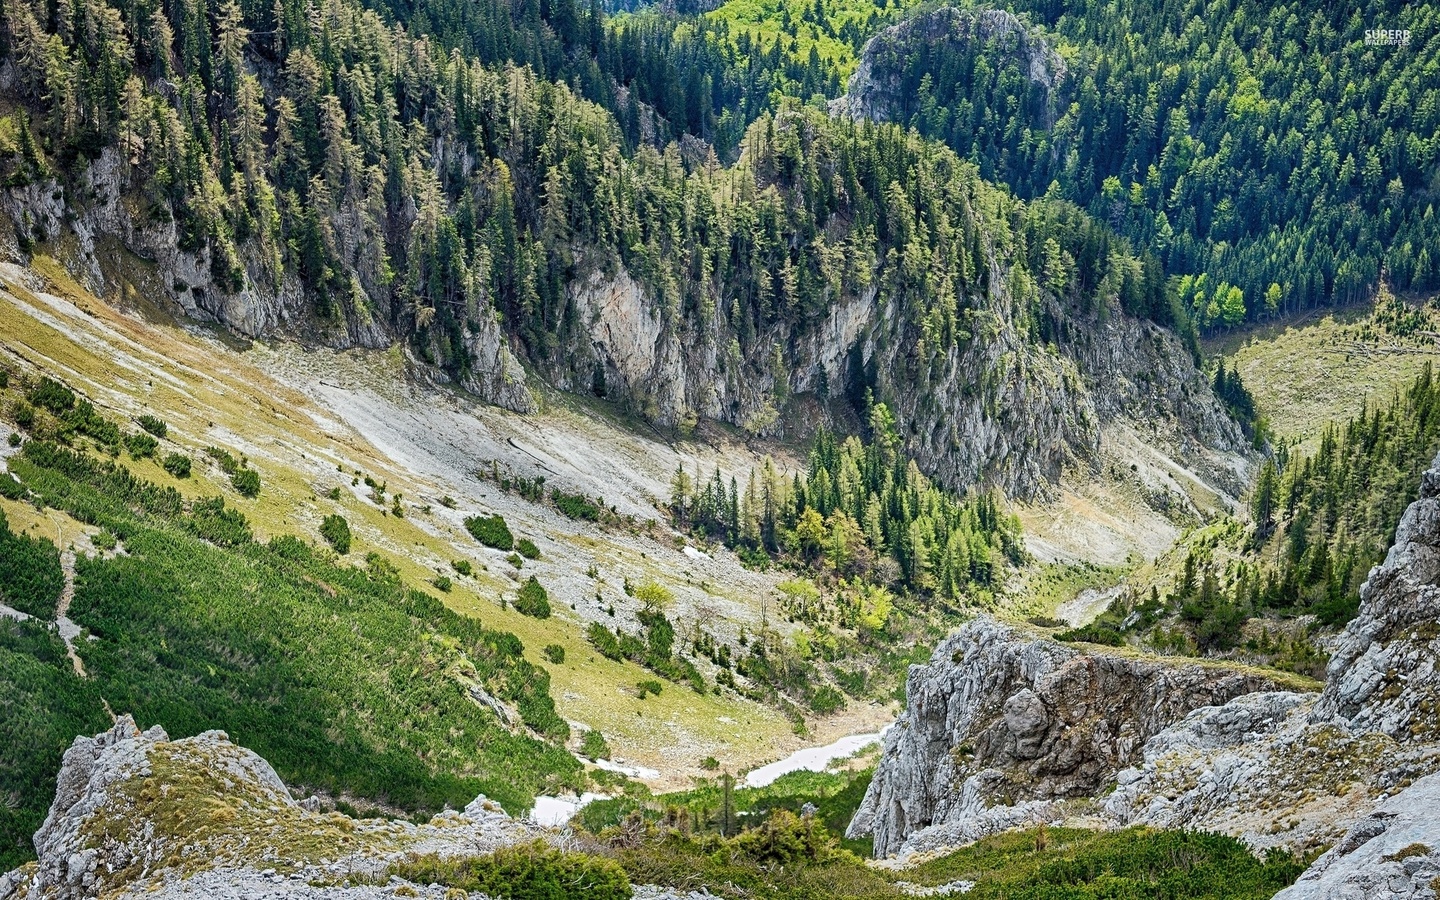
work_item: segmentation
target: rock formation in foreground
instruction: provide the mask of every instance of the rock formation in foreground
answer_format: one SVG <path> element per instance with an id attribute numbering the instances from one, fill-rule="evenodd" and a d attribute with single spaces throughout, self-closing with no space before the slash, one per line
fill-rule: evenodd
<path id="1" fill-rule="evenodd" d="M 1440 873 L 1440 818 L 1433 813 L 1440 794 L 1440 598 L 1440 462 L 1437 458 L 1399 524 L 1392 549 L 1362 587 L 1360 612 L 1342 633 L 1321 694 L 1277 690 L 1259 676 L 1207 666 L 1179 666 L 1106 651 L 1084 652 L 981 619 L 969 624 L 942 644 L 929 664 L 911 669 L 908 709 L 887 738 L 880 765 L 850 834 L 874 833 L 879 855 L 904 854 L 958 844 L 1016 825 L 1088 816 L 1097 824 L 1202 829 L 1235 835 L 1257 850 L 1275 847 L 1296 852 L 1331 847 L 1285 897 L 1434 897 L 1431 881 Z"/>
<path id="2" fill-rule="evenodd" d="M 1193 662 L 1182 664 L 1110 652 L 1100 653 L 1036 636 L 981 616 L 961 628 L 938 646 L 929 665 L 912 667 L 907 683 L 908 708 L 887 735 L 880 765 L 849 831 L 852 838 L 873 833 L 877 855 L 964 843 L 1010 827 L 1056 819 L 1078 799 L 1095 797 L 1121 768 L 1138 761 L 1146 741 L 1197 708 L 1220 704 L 1241 695 L 1277 687 L 1273 681 L 1258 673 Z"/>
<path id="3" fill-rule="evenodd" d="M 217 730 L 174 742 L 158 726 L 141 733 L 129 716 L 121 716 L 112 729 L 93 738 L 79 737 L 65 753 L 52 808 L 34 839 L 39 860 L 0 876 L 0 900 L 77 900 L 99 896 L 142 896 L 155 898 L 330 897 L 354 900 L 395 896 L 394 891 L 376 886 L 340 886 L 354 877 L 376 879 L 392 863 L 412 854 L 471 855 L 530 840 L 559 840 L 558 833 L 514 820 L 482 795 L 461 812 L 445 812 L 422 826 L 403 821 L 355 820 L 341 814 L 321 812 L 313 801 L 297 802 L 266 761 Z M 416 887 L 422 896 L 444 894 Z"/>

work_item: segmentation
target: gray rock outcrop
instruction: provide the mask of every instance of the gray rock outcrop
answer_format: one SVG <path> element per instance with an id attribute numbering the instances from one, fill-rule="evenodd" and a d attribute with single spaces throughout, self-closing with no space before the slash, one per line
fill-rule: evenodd
<path id="1" fill-rule="evenodd" d="M 1277 894 L 1275 900 L 1361 900 L 1427 900 L 1434 897 L 1440 874 L 1440 775 L 1431 775 L 1419 781 L 1397 795 L 1380 803 L 1368 816 L 1353 825 L 1339 842 L 1314 862 L 1293 886 Z"/>
<path id="2" fill-rule="evenodd" d="M 1068 72 L 1064 59 L 1045 38 L 1025 25 L 1011 12 L 999 9 L 961 9 L 943 7 L 887 27 L 868 41 L 855 71 L 848 82 L 846 94 L 830 103 L 831 114 L 883 121 L 906 121 L 917 98 L 901 89 L 900 72 L 917 45 L 928 47 L 936 56 L 971 45 L 982 45 L 987 54 L 1017 59 L 1029 80 L 1051 95 Z M 1053 125 L 1053 103 L 1047 125 Z"/>
<path id="3" fill-rule="evenodd" d="M 1440 871 L 1440 742 L 1436 736 L 1440 648 L 1440 463 L 1437 457 L 1396 531 L 1392 549 L 1362 587 L 1360 612 L 1341 635 L 1321 693 L 1276 690 L 1260 676 L 1207 667 L 1182 667 L 1102 653 L 1091 655 L 981 619 L 966 626 L 943 643 L 929 665 L 910 670 L 908 709 L 887 737 L 880 766 L 849 833 L 874 833 L 877 855 L 953 847 L 1006 828 L 1053 820 L 1073 813 L 1064 798 L 1093 796 L 1111 778 L 1116 786 L 1092 812 L 1099 823 L 1217 831 L 1239 837 L 1256 850 L 1330 848 L 1280 899 L 1433 898 Z"/>
<path id="4" fill-rule="evenodd" d="M 1097 796 L 1121 769 L 1139 760 L 1146 741 L 1197 708 L 1219 704 L 1241 695 L 1276 687 L 1263 675 L 1198 663 L 1184 664 L 1083 649 L 1040 637 L 980 616 L 943 641 L 927 665 L 912 667 L 907 682 L 908 708 L 887 735 L 880 764 L 849 832 L 853 838 L 872 833 L 877 856 L 963 843 L 1017 825 L 1053 819 L 1064 801 Z"/>
<path id="5" fill-rule="evenodd" d="M 1147 743 L 1142 764 L 1119 775 L 1117 789 L 1104 805 L 1116 822 L 1215 830 L 1239 836 L 1253 847 L 1304 850 L 1354 840 L 1361 821 L 1440 769 L 1440 743 L 1436 739 L 1436 700 L 1440 677 L 1435 670 L 1440 644 L 1440 460 L 1422 478 L 1420 497 L 1404 512 L 1388 555 L 1362 585 L 1360 611 L 1340 636 L 1320 695 L 1278 694 L 1252 696 L 1198 711 Z M 1337 886 L 1332 896 L 1350 896 Z"/>
<path id="6" fill-rule="evenodd" d="M 394 885 L 383 886 L 389 864 L 411 855 L 469 856 L 529 840 L 564 842 L 565 834 L 514 820 L 487 798 L 478 797 L 461 812 L 444 812 L 422 826 L 403 821 L 359 820 L 320 811 L 317 803 L 298 803 L 267 762 L 217 730 L 173 742 L 158 725 L 142 733 L 129 716 L 121 716 L 110 730 L 94 737 L 78 737 L 64 755 L 54 803 L 34 839 L 38 860 L 0 877 L 0 900 L 80 900 L 103 895 L 177 900 L 181 898 L 320 897 L 354 900 L 395 896 Z M 340 887 L 353 877 L 376 886 Z M 420 890 L 415 895 L 441 897 L 445 892 Z"/>

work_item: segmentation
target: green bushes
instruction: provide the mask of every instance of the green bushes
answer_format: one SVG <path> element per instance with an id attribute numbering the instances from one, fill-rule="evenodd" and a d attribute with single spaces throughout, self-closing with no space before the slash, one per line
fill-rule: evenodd
<path id="1" fill-rule="evenodd" d="M 597 622 L 592 622 L 588 627 L 586 632 L 587 640 L 605 657 L 615 661 L 624 661 L 625 654 L 621 647 L 616 634 L 603 625 Z"/>
<path id="2" fill-rule="evenodd" d="M 520 538 L 515 546 L 516 551 L 523 557 L 530 560 L 540 559 L 541 553 L 537 546 L 529 538 Z"/>
<path id="3" fill-rule="evenodd" d="M 53 414 L 59 416 L 74 407 L 76 402 L 76 396 L 68 387 L 46 376 L 41 378 L 28 395 L 29 402 L 33 405 L 47 410 Z"/>
<path id="4" fill-rule="evenodd" d="M 168 427 L 166 422 L 152 415 L 145 414 L 138 417 L 137 422 L 143 430 L 157 438 L 164 439 L 168 433 Z"/>
<path id="5" fill-rule="evenodd" d="M 326 515 L 320 527 L 320 534 L 338 554 L 344 555 L 350 552 L 352 540 L 351 532 L 346 519 L 338 514 Z"/>
<path id="6" fill-rule="evenodd" d="M 260 493 L 261 481 L 257 472 L 249 467 L 247 459 L 236 460 L 232 454 L 221 448 L 212 446 L 206 448 L 205 453 L 216 461 L 217 465 L 229 476 L 236 491 L 247 498 L 254 498 Z"/>
<path id="7" fill-rule="evenodd" d="M 743 832 L 733 840 L 734 849 L 755 863 L 776 866 L 793 866 L 797 864 L 822 862 L 837 849 L 834 839 L 816 817 L 801 817 L 781 808 L 769 816 L 757 827 Z"/>
<path id="8" fill-rule="evenodd" d="M 1041 843 L 1036 830 L 998 835 L 909 870 L 907 879 L 923 885 L 942 884 L 958 878 L 977 882 L 966 898 L 985 900 L 1041 900 L 1062 897 L 1078 900 L 1196 900 L 1203 898 L 1246 900 L 1267 898 L 1295 881 L 1305 865 L 1284 853 L 1271 853 L 1262 862 L 1236 839 L 1214 834 L 1134 828 L 1116 832 L 1051 828 Z"/>
<path id="9" fill-rule="evenodd" d="M 811 710 L 821 715 L 826 715 L 843 709 L 846 704 L 845 697 L 838 689 L 831 685 L 826 684 L 818 687 L 810 696 L 809 703 Z"/>
<path id="10" fill-rule="evenodd" d="M 550 617 L 551 611 L 547 590 L 538 582 L 536 577 L 532 575 L 521 587 L 514 603 L 515 609 L 522 614 L 539 619 L 546 619 Z"/>
<path id="11" fill-rule="evenodd" d="M 563 664 L 566 658 L 566 652 L 563 646 L 556 644 L 548 644 L 542 650 L 543 656 L 551 663 L 556 665 Z"/>
<path id="12" fill-rule="evenodd" d="M 18 622 L 0 617 L 0 684 L 4 685 L 0 709 L 0 869 L 8 870 L 35 856 L 31 838 L 41 824 L 55 794 L 55 782 L 63 753 L 77 735 L 91 735 L 111 726 L 94 679 L 82 679 L 74 673 L 59 635 L 38 621 Z"/>
<path id="13" fill-rule="evenodd" d="M 1086 642 L 1108 646 L 1119 647 L 1125 643 L 1123 637 L 1117 629 L 1101 623 L 1095 622 L 1076 629 L 1068 629 L 1056 635 L 1057 640 L 1068 642 Z"/>
<path id="14" fill-rule="evenodd" d="M 464 525 L 474 538 L 485 546 L 508 552 L 514 548 L 514 538 L 502 516 L 496 514 L 492 516 L 471 516 L 464 519 Z"/>
<path id="15" fill-rule="evenodd" d="M 24 486 L 7 473 L 0 473 L 0 497 L 12 500 L 21 500 L 26 494 L 26 490 Z"/>
<path id="16" fill-rule="evenodd" d="M 179 453 L 173 452 L 165 457 L 162 463 L 163 468 L 174 477 L 181 479 L 189 478 L 191 474 L 192 464 L 189 457 Z"/>
<path id="17" fill-rule="evenodd" d="M 231 482 L 236 491 L 244 497 L 251 498 L 258 496 L 261 488 L 261 481 L 257 472 L 249 468 L 242 468 L 231 474 Z"/>
<path id="18" fill-rule="evenodd" d="M 220 547 L 234 547 L 249 543 L 254 539 L 247 518 L 238 510 L 226 507 L 222 497 L 197 499 L 192 505 L 188 526 L 195 535 Z"/>
<path id="19" fill-rule="evenodd" d="M 11 533 L 4 511 L 0 509 L 0 601 L 17 610 L 43 620 L 53 620 L 64 583 L 59 550 L 48 540 Z M 0 480 L 13 482 L 8 475 L 0 475 Z"/>
<path id="20" fill-rule="evenodd" d="M 473 567 L 470 561 L 466 560 L 453 560 L 451 564 L 456 573 L 462 576 L 469 576 L 473 574 Z"/>
<path id="21" fill-rule="evenodd" d="M 581 754 L 592 760 L 609 759 L 611 751 L 607 741 L 599 731 L 592 729 L 584 733 L 581 744 Z"/>
<path id="22" fill-rule="evenodd" d="M 591 521 L 597 521 L 600 517 L 600 508 L 582 494 L 568 494 L 558 491 L 551 491 L 551 499 L 557 509 L 563 514 L 572 519 Z"/>
<path id="23" fill-rule="evenodd" d="M 146 723 L 161 723 L 175 736 L 220 727 L 268 759 L 286 781 L 388 802 L 402 809 L 436 811 L 446 804 L 460 807 L 482 791 L 515 813 L 527 808 L 542 785 L 579 787 L 579 764 L 561 747 L 569 728 L 555 711 L 546 673 L 526 661 L 514 635 L 488 630 L 402 583 L 380 558 L 367 570 L 341 565 L 290 535 L 280 535 L 264 546 L 253 541 L 243 515 L 218 498 L 196 501 L 186 514 L 176 493 L 137 480 L 122 468 L 33 440 L 10 465 L 46 503 L 106 526 L 124 539 L 128 556 L 79 560 L 72 618 L 98 639 L 86 646 L 86 663 L 96 690 Z M 447 681 L 429 676 L 435 664 L 467 666 L 494 695 L 514 704 L 527 726 L 557 743 L 507 731 Z M 32 777 L 49 780 L 44 802 L 53 796 L 54 765 Z"/>
<path id="24" fill-rule="evenodd" d="M 431 579 L 431 584 L 443 593 L 449 593 L 453 587 L 453 582 L 448 576 L 442 575 L 438 575 Z"/>
<path id="25" fill-rule="evenodd" d="M 513 900 L 630 900 L 632 889 L 624 870 L 614 861 L 599 856 L 562 852 L 538 841 L 531 844 L 500 849 L 493 854 L 465 859 L 446 859 L 430 856 L 397 864 L 391 868 L 390 873 L 420 884 L 439 884 L 473 893 L 477 892 Z"/>
<path id="26" fill-rule="evenodd" d="M 125 436 L 124 441 L 127 450 L 132 458 L 139 460 L 153 457 L 158 447 L 158 442 L 152 435 L 142 432 L 139 432 Z"/>
<path id="27" fill-rule="evenodd" d="M 639 699 L 643 700 L 652 695 L 659 696 L 662 691 L 662 687 L 661 683 L 652 679 L 648 679 L 637 682 L 637 695 Z"/>

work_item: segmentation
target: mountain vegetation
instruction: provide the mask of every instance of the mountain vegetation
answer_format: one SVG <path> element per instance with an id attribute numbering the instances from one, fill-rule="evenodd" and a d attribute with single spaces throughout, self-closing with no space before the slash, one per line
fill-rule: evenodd
<path id="1" fill-rule="evenodd" d="M 1022 197 L 1058 196 L 1070 200 L 1162 262 L 1174 293 L 1198 328 L 1213 331 L 1331 303 L 1349 303 L 1372 295 L 1383 278 L 1403 292 L 1440 288 L 1433 178 L 1440 93 L 1429 73 L 1438 49 L 1435 7 L 1374 1 L 1345 7 L 1311 0 L 1218 7 L 1195 0 L 1117 4 L 1102 0 L 1066 4 L 1045 0 L 1015 0 L 1004 7 L 1027 18 L 1062 55 L 1069 73 L 1054 86 L 1032 78 L 1026 55 L 1015 53 L 1013 34 L 986 40 L 911 41 L 878 47 L 873 64 L 893 81 L 894 119 L 944 141 L 978 165 L 981 175 L 1008 184 Z M 1405 45 L 1375 44 L 1366 34 L 1380 28 L 1406 31 Z"/>
<path id="2" fill-rule="evenodd" d="M 979 180 L 972 166 L 898 128 L 840 121 L 791 105 L 773 83 L 755 89 L 767 99 L 751 111 L 687 60 L 684 77 L 708 83 L 709 111 L 742 109 L 728 139 L 746 152 L 732 169 L 670 143 L 663 152 L 627 136 L 625 117 L 546 77 L 563 73 L 541 49 L 484 35 L 516 24 L 502 10 L 482 5 L 454 10 L 452 23 L 424 4 L 401 24 L 346 0 L 250 7 L 217 0 L 204 8 L 118 8 L 90 0 L 55 10 L 8 7 L 0 19 L 24 104 L 6 120 L 12 142 L 5 169 L 12 187 L 55 177 L 74 193 L 76 166 L 110 147 L 119 153 L 127 190 L 154 221 L 174 221 L 180 249 L 203 252 L 220 289 L 275 293 L 298 286 L 319 322 L 372 321 L 412 338 L 426 358 L 459 373 L 471 364 L 464 337 L 483 319 L 500 315 L 537 364 L 558 364 L 553 350 L 577 323 L 565 287 L 584 271 L 621 265 L 659 298 L 668 323 L 699 329 L 718 317 L 734 329 L 739 358 L 768 358 L 770 325 L 812 326 L 836 298 L 874 286 L 924 331 L 922 359 L 976 338 L 985 325 L 972 319 L 989 291 L 992 260 L 1003 259 L 1021 311 L 1049 290 L 1094 311 L 1109 292 L 1135 312 L 1169 315 L 1160 272 L 1069 204 L 1046 201 L 1026 208 Z M 614 27 L 558 3 L 537 35 L 553 35 L 574 67 L 606 57 L 626 66 L 643 61 L 644 20 Z M 699 29 L 688 40 L 726 56 L 739 53 Z M 638 73 L 614 80 L 639 94 L 643 80 Z M 1037 315 L 1034 338 L 1044 341 L 1046 322 Z"/>
<path id="3" fill-rule="evenodd" d="M 1249 497 L 1250 528 L 1231 518 L 1201 529 L 1182 547 L 1181 562 L 1169 590 L 1162 595 L 1159 588 L 1116 605 L 1094 623 L 1061 637 L 1117 644 L 1133 634 L 1156 648 L 1207 653 L 1237 653 L 1312 675 L 1323 674 L 1325 658 L 1304 636 L 1284 636 L 1278 622 L 1307 615 L 1318 629 L 1335 629 L 1352 619 L 1359 607 L 1359 589 L 1372 568 L 1383 560 L 1420 477 L 1440 450 L 1440 387 L 1428 365 L 1407 389 L 1358 413 L 1346 423 L 1325 425 L 1315 453 L 1292 452 L 1286 443 L 1263 463 Z"/>
<path id="4" fill-rule="evenodd" d="M 678 469 L 672 483 L 670 509 L 679 527 L 738 549 L 747 560 L 781 560 L 808 571 L 955 600 L 965 597 L 985 602 L 1001 581 L 1004 567 L 1021 565 L 1025 557 L 1018 519 L 1002 511 L 999 499 L 987 492 L 965 501 L 931 483 L 912 461 L 897 452 L 900 439 L 887 405 L 873 403 L 869 420 L 873 437 L 865 443 L 852 436 L 840 441 L 829 431 L 821 429 L 809 454 L 808 477 L 797 474 L 787 483 L 768 460 L 757 475 L 753 470 L 743 493 L 733 477 L 727 486 L 717 470 L 713 478 L 701 479 Z"/>
<path id="5" fill-rule="evenodd" d="M 48 807 L 61 754 L 76 734 L 96 732 L 107 721 L 103 700 L 184 735 L 219 728 L 262 749 L 287 783 L 418 814 L 463 806 L 481 792 L 519 813 L 540 790 L 584 782 L 579 764 L 563 747 L 570 728 L 555 710 L 546 673 L 523 659 L 519 640 L 454 612 L 429 595 L 403 584 L 384 558 L 372 552 L 360 567 L 343 564 L 330 552 L 286 534 L 258 543 L 244 513 L 223 496 L 185 500 L 173 485 L 144 480 L 107 452 L 107 443 L 71 432 L 65 396 L 45 382 L 20 397 L 14 380 L 0 406 L 42 400 L 29 440 L 7 463 L 22 485 L 21 496 L 39 508 L 52 507 L 114 536 L 125 553 L 77 558 L 75 595 L 69 614 L 91 639 L 83 647 L 87 678 L 76 677 L 62 643 L 39 622 L 0 619 L 0 677 L 11 687 L 0 709 L 0 794 L 15 801 L 0 805 L 0 865 L 8 866 L 30 855 L 29 840 Z M 13 534 L 0 518 L 0 598 L 43 619 L 53 618 L 63 581 L 57 548 L 44 538 Z M 512 704 L 526 728 L 513 731 L 473 697 L 477 691 Z"/>

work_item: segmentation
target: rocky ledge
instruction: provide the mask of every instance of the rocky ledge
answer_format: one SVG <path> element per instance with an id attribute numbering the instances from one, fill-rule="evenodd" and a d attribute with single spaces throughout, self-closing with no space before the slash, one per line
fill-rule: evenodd
<path id="1" fill-rule="evenodd" d="M 876 853 L 882 856 L 967 842 L 1008 827 L 1056 819 L 1072 800 L 1095 797 L 1119 770 L 1139 761 L 1146 741 L 1197 708 L 1216 705 L 1249 693 L 1279 686 L 1263 673 L 1190 662 L 1186 664 L 1062 644 L 982 616 L 965 625 L 939 645 L 928 665 L 912 667 L 907 682 L 908 708 L 887 735 L 880 765 L 848 833 L 853 838 L 873 833 Z"/>
<path id="2" fill-rule="evenodd" d="M 908 709 L 889 736 L 873 783 L 850 829 L 853 835 L 874 832 L 878 854 L 891 855 L 960 844 L 1003 828 L 1088 814 L 1097 826 L 1143 825 L 1215 831 L 1238 837 L 1258 851 L 1273 847 L 1295 852 L 1329 848 L 1283 897 L 1287 900 L 1360 897 L 1434 898 L 1440 862 L 1440 671 L 1440 462 L 1438 456 L 1401 521 L 1386 560 L 1372 571 L 1362 589 L 1360 612 L 1341 635 L 1320 694 L 1280 690 L 1260 675 L 1077 650 L 981 618 L 945 641 L 927 666 L 911 668 Z"/>

